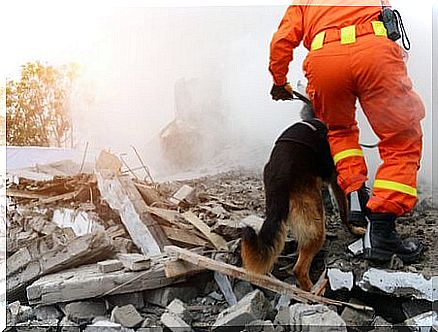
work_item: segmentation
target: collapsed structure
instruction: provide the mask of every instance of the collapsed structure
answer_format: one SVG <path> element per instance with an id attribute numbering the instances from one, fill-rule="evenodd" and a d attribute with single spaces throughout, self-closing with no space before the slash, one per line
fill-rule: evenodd
<path id="1" fill-rule="evenodd" d="M 315 259 L 312 278 L 318 280 L 311 294 L 296 287 L 288 271 L 294 260 L 295 240 L 288 239 L 285 250 L 271 276 L 249 274 L 241 267 L 239 248 L 240 230 L 247 224 L 258 230 L 263 222 L 263 197 L 260 176 L 247 173 L 227 174 L 185 182 L 155 183 L 151 178 L 144 180 L 122 170 L 122 164 L 115 156 L 103 151 L 97 160 L 94 174 L 76 174 L 68 176 L 55 176 L 50 180 L 38 181 L 15 177 L 8 182 L 7 239 L 7 275 L 8 325 L 21 330 L 46 330 L 58 326 L 63 331 L 99 331 L 104 327 L 112 331 L 148 331 L 168 328 L 173 331 L 188 331 L 211 328 L 220 331 L 230 327 L 245 328 L 250 331 L 316 330 L 323 325 L 346 331 L 346 326 L 367 326 L 371 329 L 405 323 L 414 326 L 431 326 L 438 321 L 431 305 L 437 298 L 434 264 L 435 249 L 428 250 L 422 267 L 405 266 L 395 258 L 386 269 L 370 267 L 358 257 L 355 244 L 346 249 L 354 240 L 341 225 L 328 201 L 328 240 L 320 256 Z M 434 242 L 437 211 L 423 203 L 418 216 L 432 233 L 425 237 Z M 397 303 L 393 308 L 384 308 L 385 300 Z"/>

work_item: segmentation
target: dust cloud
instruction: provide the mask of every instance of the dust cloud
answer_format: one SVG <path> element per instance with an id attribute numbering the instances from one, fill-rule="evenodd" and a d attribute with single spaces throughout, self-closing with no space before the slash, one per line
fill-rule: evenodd
<path id="1" fill-rule="evenodd" d="M 158 178 L 184 171 L 214 171 L 239 166 L 261 170 L 268 157 L 275 139 L 282 130 L 299 119 L 300 102 L 273 102 L 269 95 L 272 82 L 267 69 L 269 42 L 283 15 L 286 6 L 252 7 L 138 8 L 117 8 L 100 23 L 99 32 L 87 48 L 87 60 L 84 64 L 85 71 L 72 102 L 75 147 L 82 149 L 88 141 L 90 156 L 105 147 L 124 157 L 131 167 L 139 166 L 139 162 L 133 153 L 133 145 Z M 430 8 L 411 13 L 409 7 L 400 2 L 400 8 L 412 45 L 408 66 L 415 88 L 422 97 L 428 114 L 423 123 L 425 134 L 424 156 L 419 180 L 428 192 L 431 181 L 432 146 L 431 135 L 431 55 L 432 41 Z M 179 164 L 163 152 L 160 135 L 177 117 L 180 137 L 170 144 L 183 156 L 194 159 L 193 163 Z M 296 50 L 289 72 L 289 80 L 295 85 L 298 80 L 304 81 L 301 65 L 307 51 L 301 47 Z M 359 109 L 358 119 L 361 130 L 361 140 L 365 143 L 375 143 L 377 139 L 370 129 L 363 114 Z M 379 160 L 377 149 L 365 151 L 372 178 Z M 197 135 L 192 135 L 197 127 Z"/>

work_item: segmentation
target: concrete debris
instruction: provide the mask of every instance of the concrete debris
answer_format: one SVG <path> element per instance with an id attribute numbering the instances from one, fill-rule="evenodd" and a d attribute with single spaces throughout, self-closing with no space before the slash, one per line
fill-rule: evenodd
<path id="1" fill-rule="evenodd" d="M 371 325 L 375 328 L 371 331 L 377 332 L 381 332 L 392 331 L 393 325 L 380 316 L 376 316 L 373 321 Z"/>
<path id="2" fill-rule="evenodd" d="M 361 280 L 357 280 L 356 284 L 365 291 L 370 291 L 379 290 L 385 293 L 405 297 L 413 297 L 417 299 L 423 299 L 434 302 L 438 300 L 438 293 L 437 289 L 438 285 L 438 276 L 431 277 L 430 279 L 426 279 L 422 274 L 406 272 L 396 272 L 373 268 L 371 268 L 365 272 Z"/>
<path id="3" fill-rule="evenodd" d="M 432 332 L 433 330 L 437 331 L 438 329 L 438 315 L 436 311 L 430 311 L 416 316 L 406 320 L 404 323 L 407 326 L 413 331 L 426 332 Z"/>
<path id="4" fill-rule="evenodd" d="M 358 332 L 363 331 L 363 328 L 370 326 L 373 321 L 374 313 L 373 311 L 362 311 L 356 310 L 352 308 L 346 307 L 342 312 L 341 317 L 349 328 L 349 330 Z M 359 301 L 355 299 L 351 299 L 349 303 L 364 304 Z"/>
<path id="5" fill-rule="evenodd" d="M 348 246 L 349 251 L 354 255 L 356 256 L 362 254 L 363 252 L 363 241 L 361 237 L 360 239 L 359 239 Z"/>
<path id="6" fill-rule="evenodd" d="M 436 299 L 436 272 L 435 251 L 437 211 L 427 204 L 419 204 L 406 223 L 402 216 L 398 227 L 401 234 L 417 234 L 427 246 L 422 262 L 405 266 L 394 261 L 378 270 L 369 268 L 369 264 L 361 257 L 362 239 L 355 242 L 332 208 L 327 207 L 327 237 L 323 248 L 312 263 L 310 279 L 323 281 L 312 293 L 303 292 L 296 285 L 290 271 L 296 257 L 297 241 L 290 238 L 269 275 L 252 274 L 240 267 L 240 240 L 242 228 L 249 226 L 258 232 L 263 224 L 265 211 L 262 178 L 259 173 L 236 171 L 195 179 L 158 183 L 148 174 L 148 180 L 131 179 L 118 158 L 106 152 L 98 158 L 95 174 L 55 173 L 54 166 L 38 165 L 38 170 L 50 174 L 50 178 L 42 178 L 38 172 L 38 181 L 11 175 L 7 181 L 6 242 L 7 300 L 7 323 L 20 331 L 58 330 L 62 332 L 131 331 L 147 332 L 209 330 L 222 331 L 233 326 L 251 332 L 315 331 L 329 325 L 331 330 L 344 331 L 347 324 L 351 330 L 361 327 L 382 331 L 404 323 L 414 329 L 430 321 L 437 322 L 431 305 Z M 352 299 L 349 303 L 340 301 L 356 297 L 372 306 L 392 324 L 378 317 L 372 322 L 372 309 Z M 386 300 L 393 308 L 382 310 Z M 379 293 L 377 301 L 372 302 L 373 292 Z M 360 286 L 366 293 L 359 291 L 352 286 Z M 325 287 L 329 281 L 332 292 Z M 340 318 L 332 308 L 342 313 Z M 347 246 L 352 254 L 345 252 Z"/>
<path id="7" fill-rule="evenodd" d="M 108 296 L 106 298 L 108 304 L 113 307 L 117 306 L 121 307 L 126 305 L 131 304 L 138 310 L 142 309 L 145 305 L 144 297 L 143 296 L 143 292 L 133 292 L 135 293 L 130 293 L 120 294 Z"/>
<path id="8" fill-rule="evenodd" d="M 175 332 L 192 332 L 193 330 L 190 325 L 186 322 L 180 317 L 174 314 L 168 312 L 164 312 L 166 313 L 163 313 L 160 319 L 162 324 L 167 327 L 172 331 Z"/>
<path id="9" fill-rule="evenodd" d="M 78 324 L 91 323 L 94 317 L 98 316 L 102 316 L 106 314 L 106 307 L 104 302 L 98 301 L 82 301 L 80 302 L 74 302 L 66 304 L 62 309 L 65 315 L 69 320 Z"/>
<path id="10" fill-rule="evenodd" d="M 268 321 L 259 320 L 255 320 L 245 325 L 245 330 L 249 332 L 274 332 L 275 330 L 274 326 L 271 321 L 267 320 Z"/>
<path id="11" fill-rule="evenodd" d="M 340 290 L 346 290 L 351 291 L 354 285 L 354 276 L 352 271 L 345 272 L 338 268 L 329 268 L 327 272 L 328 277 L 331 290 L 335 291 Z"/>
<path id="12" fill-rule="evenodd" d="M 121 307 L 116 306 L 113 310 L 111 314 L 111 319 L 113 322 L 121 324 L 121 325 L 129 328 L 133 328 L 138 326 L 142 323 L 143 319 L 136 309 L 132 304 L 131 304 Z"/>
<path id="13" fill-rule="evenodd" d="M 38 306 L 33 309 L 34 314 L 37 320 L 45 321 L 46 320 L 57 320 L 61 319 L 63 315 L 55 306 L 51 305 L 49 306 Z"/>
<path id="14" fill-rule="evenodd" d="M 271 308 L 271 305 L 260 290 L 256 290 L 248 294 L 233 306 L 221 312 L 213 325 L 213 330 L 218 331 L 224 331 L 231 327 L 242 327 L 251 322 L 258 319 L 264 320 L 264 319 Z"/>
<path id="15" fill-rule="evenodd" d="M 196 196 L 195 189 L 187 185 L 183 185 L 178 191 L 173 194 L 173 195 L 169 200 L 172 204 L 176 205 L 185 204 L 189 204 L 191 205 L 196 204 Z"/>
<path id="16" fill-rule="evenodd" d="M 76 236 L 80 236 L 91 233 L 95 232 L 104 231 L 104 227 L 98 223 L 98 217 L 95 213 L 83 211 L 79 211 L 71 209 L 58 209 L 54 211 L 52 222 L 62 228 L 72 228 Z"/>
<path id="17" fill-rule="evenodd" d="M 190 324 L 192 320 L 192 317 L 185 303 L 178 299 L 174 299 L 167 307 L 167 309 L 170 313 L 180 317 L 181 318 L 186 322 Z"/>
<path id="18" fill-rule="evenodd" d="M 290 326 L 292 330 L 306 332 L 315 332 L 323 330 L 347 332 L 346 324 L 338 314 L 324 305 L 311 305 L 298 303 L 290 306 Z"/>
<path id="19" fill-rule="evenodd" d="M 162 307 L 166 307 L 170 304 L 173 299 L 177 298 L 187 303 L 198 295 L 198 290 L 194 287 L 186 287 L 168 286 L 170 287 L 165 287 L 144 292 L 144 299 L 148 302 L 155 305 Z"/>
<path id="20" fill-rule="evenodd" d="M 250 283 L 246 281 L 239 280 L 234 284 L 233 291 L 236 297 L 237 301 L 239 301 L 245 296 L 249 293 L 251 293 L 254 289 Z"/>

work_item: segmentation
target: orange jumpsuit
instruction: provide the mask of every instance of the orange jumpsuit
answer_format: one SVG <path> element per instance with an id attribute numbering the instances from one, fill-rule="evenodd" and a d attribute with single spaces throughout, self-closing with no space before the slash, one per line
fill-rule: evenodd
<path id="1" fill-rule="evenodd" d="M 399 216 L 411 210 L 416 202 L 416 180 L 421 158 L 422 144 L 422 132 L 420 121 L 424 116 L 424 106 L 420 98 L 413 90 L 402 55 L 400 46 L 386 37 L 386 30 L 378 19 L 381 9 L 379 0 L 375 1 L 375 6 L 360 6 L 359 0 L 338 0 L 337 2 L 351 6 L 339 6 L 321 5 L 324 0 L 319 0 L 317 5 L 311 5 L 317 1 L 301 0 L 288 8 L 281 23 L 271 42 L 269 69 L 276 85 L 282 85 L 286 83 L 289 62 L 293 59 L 293 49 L 303 41 L 304 46 L 310 50 L 303 64 L 303 68 L 308 80 L 307 93 L 312 102 L 318 117 L 327 124 L 329 131 L 328 138 L 338 173 L 338 183 L 347 194 L 360 188 L 367 179 L 367 168 L 359 142 L 359 132 L 355 118 L 356 100 L 358 100 L 369 122 L 379 139 L 379 153 L 383 162 L 377 170 L 372 195 L 367 206 L 372 212 L 391 213 Z M 331 5 L 337 1 L 331 0 Z"/>

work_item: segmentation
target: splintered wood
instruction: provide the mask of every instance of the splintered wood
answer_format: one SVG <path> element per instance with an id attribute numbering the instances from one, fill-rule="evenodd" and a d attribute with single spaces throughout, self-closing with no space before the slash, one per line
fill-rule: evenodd
<path id="1" fill-rule="evenodd" d="M 169 246 L 164 249 L 171 256 L 183 260 L 199 267 L 203 267 L 207 269 L 225 274 L 225 275 L 247 281 L 253 284 L 270 290 L 278 293 L 287 295 L 297 301 L 305 303 L 310 302 L 327 304 L 331 304 L 339 306 L 348 306 L 360 310 L 373 310 L 372 308 L 365 306 L 342 302 L 318 296 L 300 289 L 296 287 L 269 276 L 251 273 L 242 268 L 240 268 L 199 255 L 188 250 L 173 246 Z M 169 274 L 166 276 L 170 277 L 173 276 Z"/>

